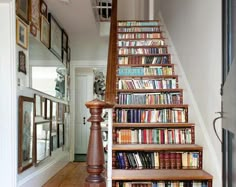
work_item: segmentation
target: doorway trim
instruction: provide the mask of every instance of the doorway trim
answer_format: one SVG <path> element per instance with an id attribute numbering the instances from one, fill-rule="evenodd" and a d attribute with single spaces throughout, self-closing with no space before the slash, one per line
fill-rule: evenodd
<path id="1" fill-rule="evenodd" d="M 69 141 L 71 142 L 70 145 L 70 161 L 74 161 L 75 147 L 75 83 L 76 69 L 79 68 L 106 68 L 106 61 L 99 61 L 89 60 L 87 61 L 75 61 L 78 63 L 76 63 L 72 61 L 71 64 L 71 83 L 70 94 L 71 92 L 70 108 L 71 114 L 70 119 L 71 123 L 69 135 L 70 139 Z M 79 63 L 81 64 L 78 64 Z"/>

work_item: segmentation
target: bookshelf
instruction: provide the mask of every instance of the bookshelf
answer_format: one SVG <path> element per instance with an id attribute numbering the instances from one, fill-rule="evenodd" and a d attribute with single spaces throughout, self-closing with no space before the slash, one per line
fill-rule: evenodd
<path id="1" fill-rule="evenodd" d="M 183 103 L 183 89 L 179 88 L 178 81 L 178 75 L 175 74 L 175 65 L 171 63 L 171 55 L 168 50 L 168 46 L 159 21 L 118 21 L 117 34 L 117 45 L 116 104 L 113 109 L 112 143 L 112 186 L 116 187 L 127 186 L 145 186 L 149 187 L 162 186 L 191 186 L 212 187 L 212 176 L 203 169 L 203 148 L 195 143 L 195 124 L 189 122 L 188 115 L 188 104 Z"/>

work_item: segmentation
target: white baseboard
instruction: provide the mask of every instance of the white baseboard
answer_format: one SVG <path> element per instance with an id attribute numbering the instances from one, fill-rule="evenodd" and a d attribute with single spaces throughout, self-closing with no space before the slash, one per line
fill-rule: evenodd
<path id="1" fill-rule="evenodd" d="M 69 153 L 67 152 L 63 152 L 58 156 L 53 158 L 53 156 L 44 161 L 48 162 L 46 163 L 42 163 L 41 167 L 40 165 L 36 167 L 30 169 L 24 173 L 18 176 L 18 178 L 21 178 L 18 181 L 18 187 L 40 187 L 44 184 L 52 177 L 69 162 Z"/>

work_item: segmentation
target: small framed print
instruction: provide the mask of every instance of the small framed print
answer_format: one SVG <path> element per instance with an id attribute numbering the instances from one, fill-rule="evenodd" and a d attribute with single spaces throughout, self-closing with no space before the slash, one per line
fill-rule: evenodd
<path id="1" fill-rule="evenodd" d="M 41 16 L 41 26 L 40 39 L 43 44 L 48 48 L 49 48 L 49 23 L 47 19 L 43 16 Z"/>
<path id="2" fill-rule="evenodd" d="M 40 0 L 40 12 L 46 19 L 47 17 L 47 13 L 48 15 L 47 10 L 47 5 L 44 0 Z"/>
<path id="3" fill-rule="evenodd" d="M 50 42 L 49 48 L 54 55 L 61 61 L 62 61 L 62 30 L 60 26 L 57 22 L 55 18 L 49 13 L 49 17 L 50 33 L 50 40 L 49 44 Z"/>
<path id="4" fill-rule="evenodd" d="M 24 97 L 26 96 L 20 96 L 19 99 L 19 116 L 18 114 L 19 120 L 19 125 L 18 132 L 19 130 L 18 139 L 18 173 L 22 172 L 32 166 L 35 158 L 34 151 L 33 141 L 34 133 L 34 98 Z"/>
<path id="5" fill-rule="evenodd" d="M 67 53 L 68 51 L 67 52 L 68 49 L 68 36 L 64 29 L 62 31 L 62 49 L 66 51 Z"/>
<path id="6" fill-rule="evenodd" d="M 19 60 L 18 71 L 23 73 L 26 74 L 26 56 L 24 52 L 23 51 L 19 51 L 19 58 L 18 56 Z"/>
<path id="7" fill-rule="evenodd" d="M 30 0 L 30 22 L 34 24 L 38 30 L 39 28 L 40 30 L 40 1 L 38 0 Z"/>
<path id="8" fill-rule="evenodd" d="M 28 24 L 29 22 L 29 0 L 16 0 L 16 13 L 23 21 L 24 19 L 24 22 Z"/>
<path id="9" fill-rule="evenodd" d="M 28 48 L 28 28 L 26 24 L 24 22 L 17 18 L 16 21 L 16 43 L 20 46 L 26 49 Z"/>
<path id="10" fill-rule="evenodd" d="M 35 38 L 37 35 L 37 29 L 35 25 L 34 24 L 30 24 L 30 32 Z"/>

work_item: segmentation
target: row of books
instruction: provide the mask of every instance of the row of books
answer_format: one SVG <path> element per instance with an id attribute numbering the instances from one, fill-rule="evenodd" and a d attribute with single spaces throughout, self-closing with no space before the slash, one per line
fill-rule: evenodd
<path id="1" fill-rule="evenodd" d="M 144 55 L 157 54 L 167 54 L 168 52 L 167 53 L 167 48 L 163 47 L 162 48 L 154 47 L 150 47 L 146 48 L 119 48 L 118 50 L 118 54 L 121 55 L 139 55 L 146 54 Z"/>
<path id="2" fill-rule="evenodd" d="M 163 39 L 155 39 L 151 40 L 138 40 L 118 41 L 118 45 L 119 47 L 126 46 L 161 46 L 165 45 L 165 43 Z"/>
<path id="3" fill-rule="evenodd" d="M 179 92 L 160 92 L 158 93 L 119 93 L 118 98 L 118 104 L 128 104 L 126 105 L 133 104 L 152 104 L 150 105 L 159 104 L 182 104 L 182 94 Z"/>
<path id="4" fill-rule="evenodd" d="M 169 64 L 168 56 L 128 56 L 130 57 L 126 56 L 128 57 L 118 57 L 118 64 L 128 64 L 132 65 L 137 64 Z"/>
<path id="5" fill-rule="evenodd" d="M 192 139 L 192 132 L 191 128 L 178 128 L 174 129 L 166 128 L 143 128 L 141 129 L 116 129 L 115 140 L 116 143 L 121 144 L 190 144 L 193 142 Z"/>
<path id="6" fill-rule="evenodd" d="M 173 70 L 172 66 L 150 66 L 148 67 L 119 67 L 118 70 L 118 76 L 136 76 L 153 75 L 173 75 Z"/>
<path id="7" fill-rule="evenodd" d="M 118 30 L 118 32 L 159 32 L 161 31 L 160 28 L 161 27 L 119 27 Z"/>
<path id="8" fill-rule="evenodd" d="M 141 80 L 133 79 L 119 80 L 118 83 L 118 89 L 173 89 L 177 88 L 176 82 L 177 82 L 175 78 L 165 78 L 167 79 L 161 78 L 163 79 L 159 79 Z"/>
<path id="9" fill-rule="evenodd" d="M 159 22 L 157 21 L 144 22 L 136 21 L 120 21 L 119 23 L 118 21 L 118 26 L 158 26 L 159 24 Z"/>
<path id="10" fill-rule="evenodd" d="M 115 187 L 206 187 L 208 186 L 207 181 L 152 181 L 150 182 L 144 181 L 128 182 L 120 181 L 115 183 Z"/>
<path id="11" fill-rule="evenodd" d="M 124 33 L 120 34 L 122 33 L 118 34 L 118 39 L 150 39 L 154 38 L 152 39 L 158 38 L 162 38 L 162 34 L 160 33 L 128 33 L 122 34 Z"/>
<path id="12" fill-rule="evenodd" d="M 200 161 L 199 152 L 162 152 L 164 151 L 158 152 L 145 152 L 140 151 L 136 152 L 116 152 L 116 168 L 121 169 L 198 169 L 200 166 Z"/>
<path id="13" fill-rule="evenodd" d="M 171 109 L 120 109 L 116 110 L 116 121 L 119 123 L 183 123 L 187 122 L 186 116 L 187 114 L 187 110 L 184 108 L 173 108 Z"/>

